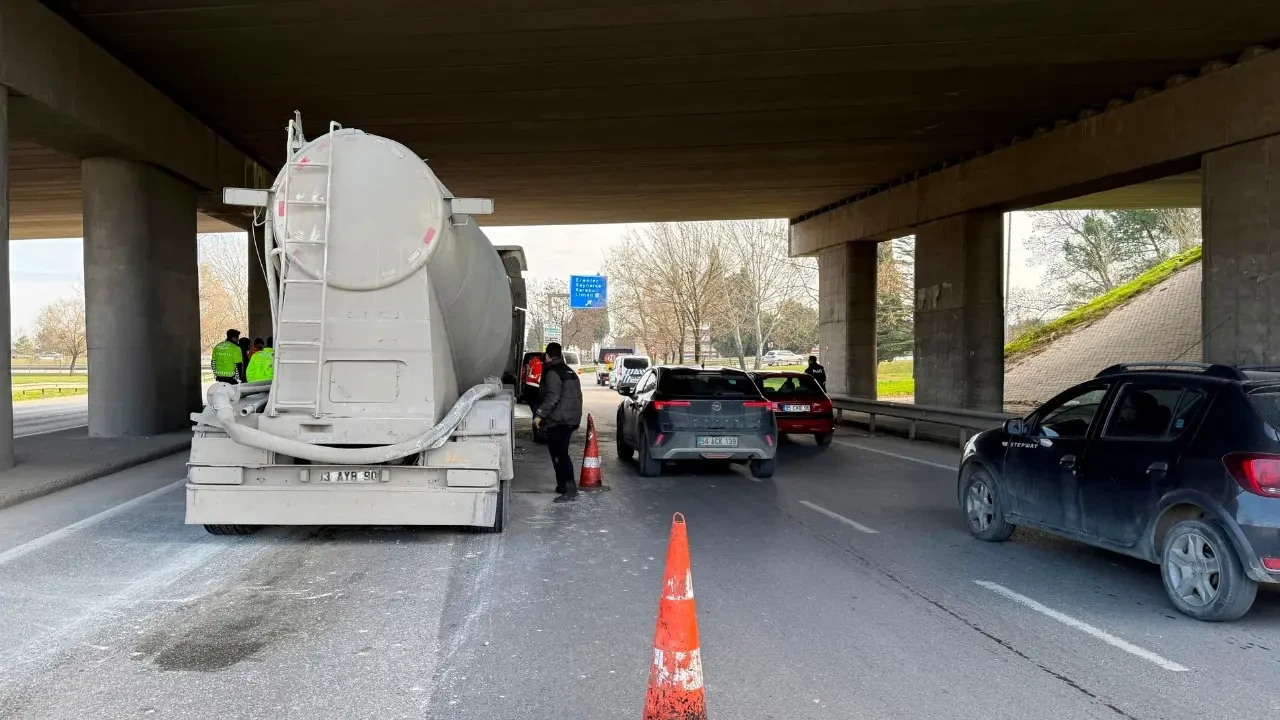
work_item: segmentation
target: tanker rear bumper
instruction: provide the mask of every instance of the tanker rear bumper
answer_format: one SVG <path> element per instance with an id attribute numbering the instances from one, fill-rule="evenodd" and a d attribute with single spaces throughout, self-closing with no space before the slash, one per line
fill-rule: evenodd
<path id="1" fill-rule="evenodd" d="M 499 507 L 499 492 L 507 492 L 508 483 L 498 481 L 497 472 L 486 470 L 453 471 L 414 467 L 368 468 L 386 472 L 387 480 L 367 483 L 335 484 L 300 481 L 301 467 L 276 466 L 269 468 L 200 468 L 190 475 L 186 488 L 186 524 L 214 525 L 384 525 L 493 527 Z M 470 486 L 453 486 L 454 477 Z M 310 467 L 307 474 L 318 475 L 319 467 Z"/>

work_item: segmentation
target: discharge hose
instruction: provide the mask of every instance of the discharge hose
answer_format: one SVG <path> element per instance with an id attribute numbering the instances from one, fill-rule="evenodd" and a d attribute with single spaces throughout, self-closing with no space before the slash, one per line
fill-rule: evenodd
<path id="1" fill-rule="evenodd" d="M 441 421 L 416 438 L 391 445 L 365 448 L 346 448 L 317 445 L 275 435 L 240 424 L 236 420 L 235 404 L 242 394 L 252 394 L 269 389 L 269 382 L 240 385 L 217 383 L 210 387 L 207 396 L 210 406 L 216 414 L 218 423 L 231 439 L 240 444 L 259 449 L 324 464 L 371 465 L 395 460 L 442 446 L 449 438 L 458 425 L 480 399 L 500 394 L 502 387 L 498 382 L 486 382 L 472 387 L 463 394 Z"/>

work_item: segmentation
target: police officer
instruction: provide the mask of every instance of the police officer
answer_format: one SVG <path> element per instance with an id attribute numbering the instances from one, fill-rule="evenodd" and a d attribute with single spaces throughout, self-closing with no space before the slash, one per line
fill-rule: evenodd
<path id="1" fill-rule="evenodd" d="M 238 341 L 241 333 L 235 329 L 228 329 L 226 335 L 226 339 L 214 346 L 211 355 L 211 368 L 217 381 L 232 384 L 236 384 L 243 371 L 243 354 Z"/>
<path id="2" fill-rule="evenodd" d="M 808 357 L 808 367 L 803 371 L 812 377 L 816 380 L 825 393 L 826 388 L 826 376 L 825 369 L 822 365 L 818 363 L 816 356 L 812 355 Z"/>
<path id="3" fill-rule="evenodd" d="M 247 382 L 273 381 L 274 367 L 273 337 L 267 339 L 265 346 L 259 349 L 251 355 L 246 371 Z M 261 338 L 255 342 L 262 343 Z"/>

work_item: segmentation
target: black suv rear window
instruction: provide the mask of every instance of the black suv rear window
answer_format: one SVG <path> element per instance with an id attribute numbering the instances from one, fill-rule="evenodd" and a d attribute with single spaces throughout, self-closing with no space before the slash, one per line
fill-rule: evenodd
<path id="1" fill-rule="evenodd" d="M 814 379 L 807 375 L 802 376 L 771 376 L 762 378 L 760 384 L 765 393 L 771 395 L 803 395 L 822 394 L 822 390 Z"/>
<path id="2" fill-rule="evenodd" d="M 658 390 L 665 396 L 694 398 L 707 397 L 758 397 L 759 393 L 750 378 L 745 375 L 693 371 L 687 372 L 673 371 L 662 374 Z"/>
<path id="3" fill-rule="evenodd" d="M 1268 387 L 1248 394 L 1249 400 L 1269 424 L 1276 428 L 1280 428 L 1280 387 Z"/>

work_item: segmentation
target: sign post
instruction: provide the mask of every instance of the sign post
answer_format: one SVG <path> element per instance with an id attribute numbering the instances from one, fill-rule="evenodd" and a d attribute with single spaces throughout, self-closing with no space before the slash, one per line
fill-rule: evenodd
<path id="1" fill-rule="evenodd" d="M 601 309 L 607 307 L 607 277 L 600 275 L 571 275 L 569 279 L 569 295 L 570 309 Z"/>

